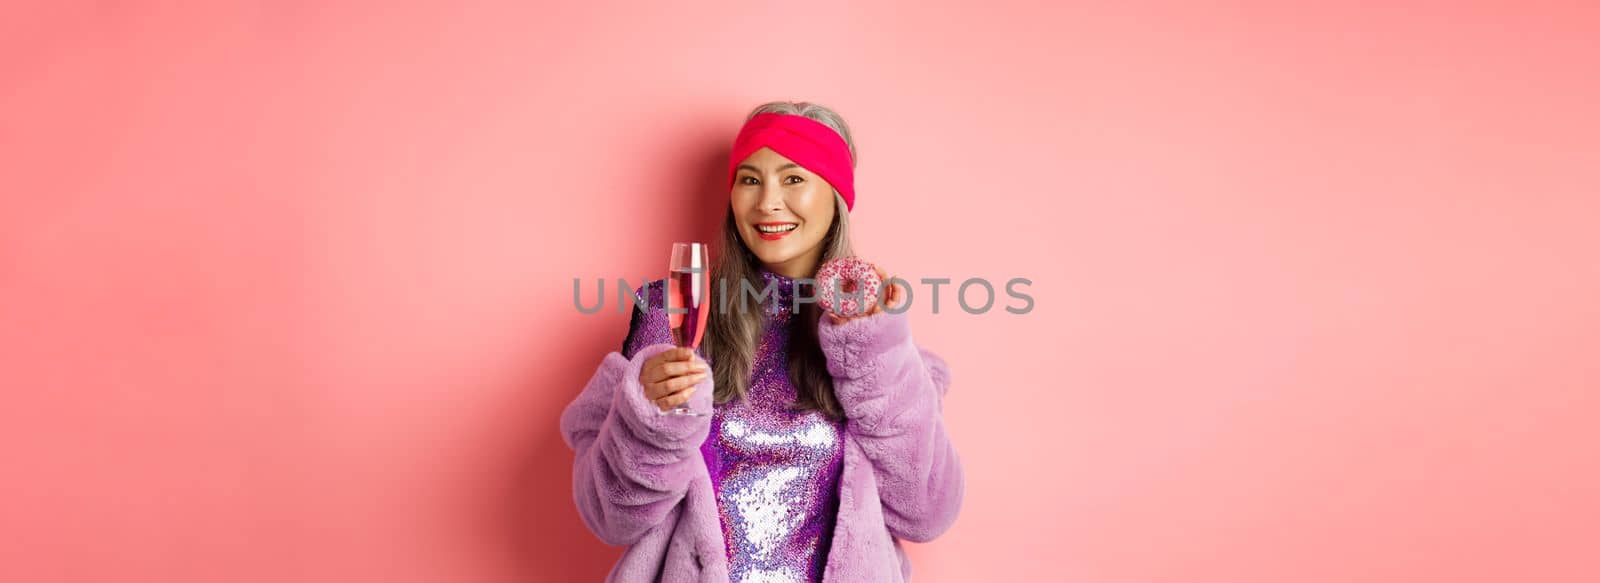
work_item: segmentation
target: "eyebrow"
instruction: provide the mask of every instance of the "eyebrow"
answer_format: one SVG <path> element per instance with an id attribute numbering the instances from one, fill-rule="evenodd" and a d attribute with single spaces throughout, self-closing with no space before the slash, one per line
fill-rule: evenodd
<path id="1" fill-rule="evenodd" d="M 780 172 L 792 168 L 797 168 L 801 166 L 796 163 L 792 162 L 779 167 L 774 171 Z M 747 169 L 758 174 L 760 173 L 760 169 L 748 164 L 741 164 L 737 169 Z"/>

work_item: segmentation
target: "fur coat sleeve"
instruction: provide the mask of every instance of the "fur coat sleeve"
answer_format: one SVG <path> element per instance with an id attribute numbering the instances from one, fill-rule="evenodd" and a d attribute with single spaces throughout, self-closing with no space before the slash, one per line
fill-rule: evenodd
<path id="1" fill-rule="evenodd" d="M 948 389 L 950 374 L 945 361 L 912 341 L 907 314 L 880 313 L 836 324 L 826 317 L 819 321 L 818 337 L 835 383 L 835 394 L 848 417 L 847 429 L 861 446 L 878 479 L 886 526 L 894 537 L 915 542 L 928 542 L 949 529 L 959 512 L 964 494 L 964 477 L 960 460 L 948 437 L 942 415 L 942 398 Z"/>
<path id="2" fill-rule="evenodd" d="M 572 490 L 579 513 L 588 528 L 602 541 L 611 545 L 631 545 L 666 519 L 670 511 L 682 500 L 703 459 L 698 449 L 709 433 L 710 416 L 659 415 L 657 406 L 646 399 L 638 379 L 644 360 L 671 348 L 672 344 L 658 343 L 639 348 L 630 359 L 615 351 L 608 353 L 579 396 L 564 409 L 559 422 L 564 440 L 575 453 Z M 709 414 L 712 410 L 712 381 L 710 375 L 698 385 L 688 404 L 692 410 Z"/>

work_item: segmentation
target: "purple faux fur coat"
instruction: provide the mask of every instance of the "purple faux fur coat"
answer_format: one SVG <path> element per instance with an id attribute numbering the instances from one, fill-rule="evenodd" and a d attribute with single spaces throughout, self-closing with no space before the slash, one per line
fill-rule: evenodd
<path id="1" fill-rule="evenodd" d="M 835 383 L 835 394 L 847 416 L 838 515 L 823 580 L 829 583 L 910 581 L 911 569 L 900 541 L 926 542 L 946 531 L 956 519 L 964 494 L 964 474 L 943 422 L 942 400 L 951 378 L 945 361 L 912 341 L 907 314 L 880 313 L 834 325 L 826 316 L 819 322 L 818 337 Z M 574 450 L 573 493 L 579 513 L 588 528 L 604 543 L 628 547 L 607 576 L 607 582 L 727 582 L 729 569 L 719 515 L 706 464 L 699 450 L 710 431 L 710 417 L 660 416 L 656 406 L 644 398 L 638 376 L 644 360 L 672 347 L 664 343 L 641 347 L 630 361 L 614 350 L 607 354 L 581 394 L 562 413 L 560 424 L 565 442 Z M 692 410 L 712 412 L 712 379 L 708 376 L 689 399 Z"/>

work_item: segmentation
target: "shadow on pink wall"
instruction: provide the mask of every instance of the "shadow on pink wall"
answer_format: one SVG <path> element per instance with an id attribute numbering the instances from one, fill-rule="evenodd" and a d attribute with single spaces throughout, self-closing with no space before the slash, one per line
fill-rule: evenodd
<path id="1" fill-rule="evenodd" d="M 559 434 L 560 411 L 585 385 L 606 353 L 619 350 L 627 332 L 626 315 L 620 315 L 621 326 L 611 329 L 595 329 L 595 315 L 583 315 L 565 304 L 555 309 L 562 315 L 555 330 L 572 331 L 566 357 L 550 359 L 543 370 L 529 370 L 527 377 L 540 379 L 525 386 L 526 392 L 557 392 L 561 396 L 544 402 L 556 404 L 527 412 L 530 453 L 515 471 L 512 491 L 487 518 L 495 528 L 485 535 L 504 541 L 507 559 L 526 564 L 516 569 L 550 581 L 597 581 L 603 579 L 623 549 L 604 545 L 583 525 L 574 504 L 571 488 L 573 454 Z M 676 240 L 694 240 L 709 243 L 715 255 L 728 192 L 727 179 L 728 143 L 705 138 L 685 149 L 680 142 L 666 147 L 687 152 L 698 178 L 673 191 L 666 207 L 679 226 L 665 229 Z M 627 274 L 665 273 L 669 240 L 642 242 L 660 247 L 660 253 L 644 253 L 645 258 L 659 255 L 660 262 L 599 270 Z M 615 289 L 607 287 L 608 300 L 615 302 Z"/>

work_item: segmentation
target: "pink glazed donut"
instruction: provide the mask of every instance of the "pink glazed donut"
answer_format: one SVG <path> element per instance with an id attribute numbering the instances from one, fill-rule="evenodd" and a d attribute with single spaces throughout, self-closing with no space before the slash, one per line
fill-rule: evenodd
<path id="1" fill-rule="evenodd" d="M 816 275 L 818 302 L 823 309 L 842 317 L 850 317 L 866 313 L 876 301 L 882 304 L 882 283 L 873 265 L 857 257 L 845 257 L 831 260 L 820 267 Z"/>

